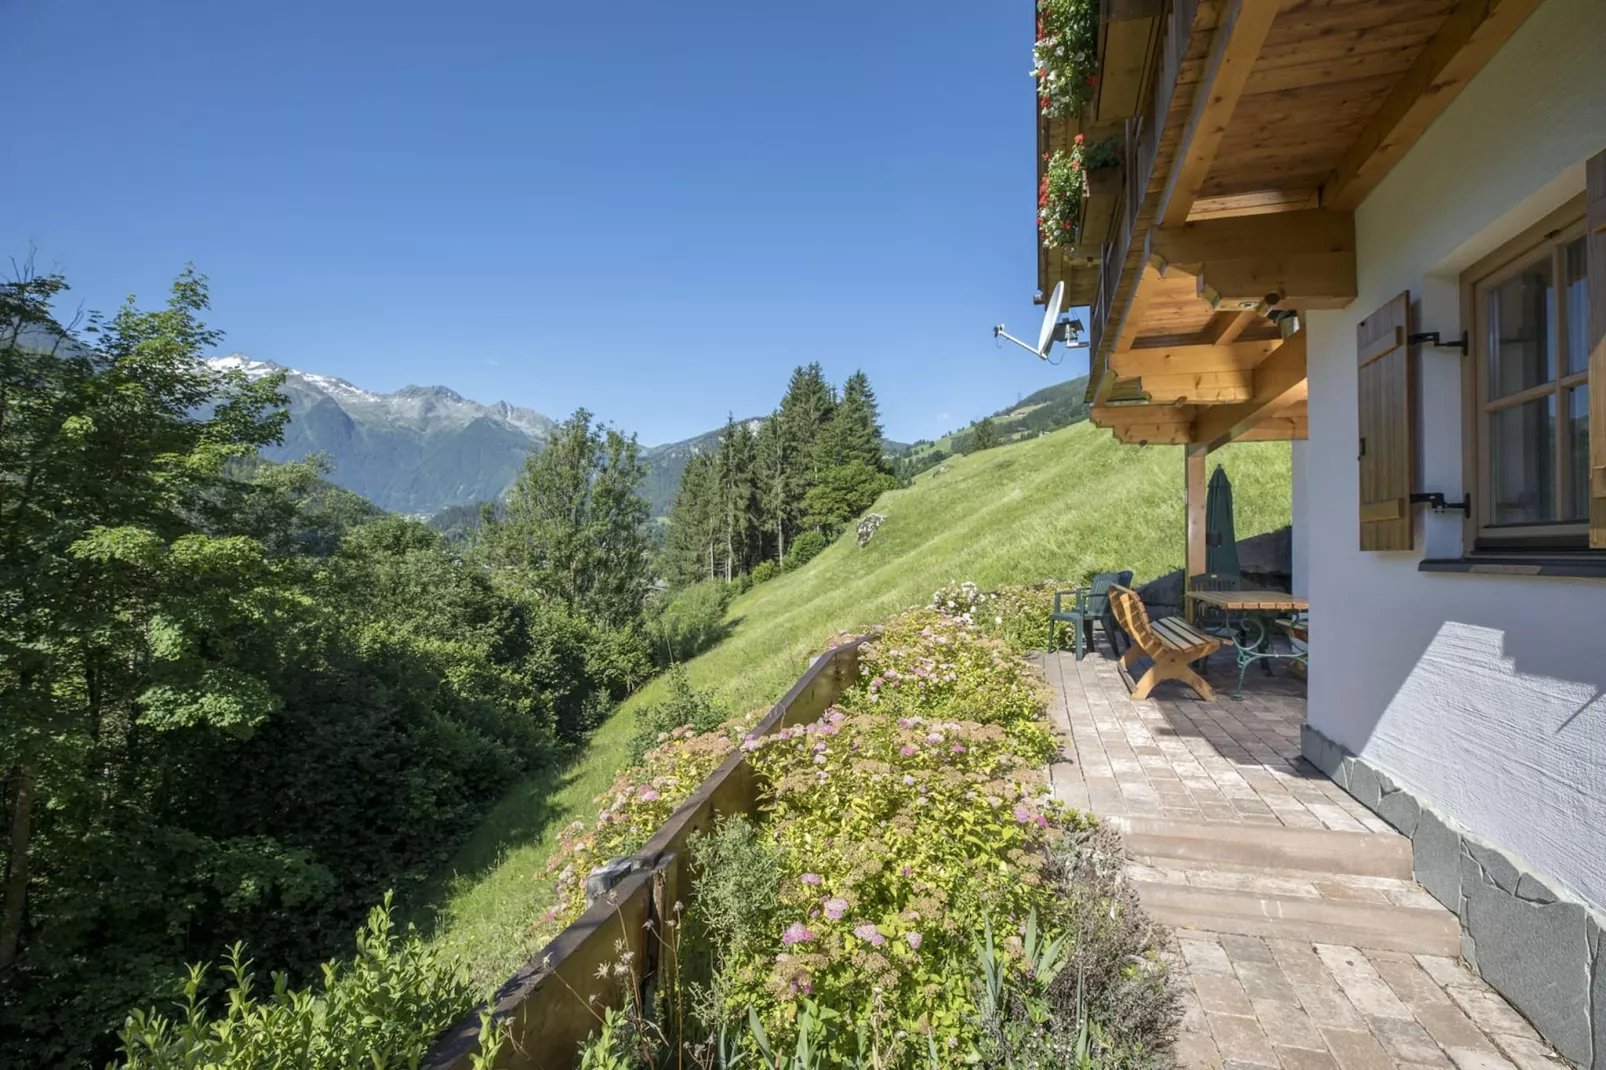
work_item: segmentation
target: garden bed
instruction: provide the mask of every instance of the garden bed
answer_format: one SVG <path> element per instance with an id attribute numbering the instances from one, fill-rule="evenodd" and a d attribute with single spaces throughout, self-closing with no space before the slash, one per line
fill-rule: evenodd
<path id="1" fill-rule="evenodd" d="M 1057 749 L 1045 716 L 1046 687 L 1021 652 L 1044 647 L 1049 592 L 1019 588 L 987 596 L 967 585 L 938 593 L 932 607 L 898 614 L 876 634 L 828 650 L 768 716 L 731 721 L 712 733 L 675 730 L 618 781 L 593 828 L 576 828 L 552 863 L 561 876 L 550 923 L 571 921 L 535 961 L 498 992 L 492 1015 L 507 1031 L 496 1066 L 568 1066 L 585 1042 L 584 1066 L 610 1067 L 1060 1066 L 1084 1061 L 1137 1066 L 1163 1061 L 1176 1013 L 1154 931 L 1122 883 L 1118 841 L 1049 797 L 1040 772 Z M 467 1067 L 483 1030 L 478 1018 L 464 1023 L 431 1052 L 431 1068 Z M 584 889 L 591 865 L 626 856 L 607 870 L 620 882 L 586 906 Z"/>

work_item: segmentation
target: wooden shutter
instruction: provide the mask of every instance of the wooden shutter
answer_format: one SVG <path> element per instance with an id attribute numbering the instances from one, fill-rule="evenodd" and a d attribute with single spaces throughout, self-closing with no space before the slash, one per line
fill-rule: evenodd
<path id="1" fill-rule="evenodd" d="M 1370 315 L 1358 325 L 1359 505 L 1360 548 L 1364 551 L 1411 550 L 1413 543 L 1413 519 L 1409 504 L 1414 463 L 1412 424 L 1413 403 L 1412 372 L 1408 346 L 1410 295 L 1406 291 Z"/>
<path id="2" fill-rule="evenodd" d="M 1590 299 L 1589 356 L 1589 436 L 1590 547 L 1606 549 L 1606 152 L 1589 159 L 1587 166 L 1587 260 Z"/>

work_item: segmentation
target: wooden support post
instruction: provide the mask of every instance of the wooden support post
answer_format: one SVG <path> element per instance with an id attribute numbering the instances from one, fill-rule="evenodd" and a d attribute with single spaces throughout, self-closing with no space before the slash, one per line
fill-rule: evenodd
<path id="1" fill-rule="evenodd" d="M 1206 572 L 1206 467 L 1207 445 L 1190 443 L 1185 448 L 1186 526 L 1186 547 L 1184 579 L 1184 590 L 1192 577 Z M 1193 607 L 1190 602 L 1186 608 L 1186 614 L 1191 620 Z"/>

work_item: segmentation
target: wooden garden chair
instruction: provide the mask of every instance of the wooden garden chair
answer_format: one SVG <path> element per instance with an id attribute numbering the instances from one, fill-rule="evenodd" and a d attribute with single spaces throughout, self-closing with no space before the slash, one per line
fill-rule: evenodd
<path id="1" fill-rule="evenodd" d="M 1157 684 L 1165 680 L 1176 680 L 1192 687 L 1203 700 L 1214 700 L 1214 690 L 1189 664 L 1206 657 L 1223 646 L 1224 639 L 1201 630 L 1180 617 L 1166 617 L 1151 622 L 1147 609 L 1135 591 L 1123 586 L 1111 586 L 1109 593 L 1110 605 L 1116 619 L 1133 643 L 1121 658 L 1121 665 L 1129 672 L 1140 656 L 1147 656 L 1153 661 L 1147 672 L 1134 683 L 1131 696 L 1135 702 L 1146 699 Z"/>

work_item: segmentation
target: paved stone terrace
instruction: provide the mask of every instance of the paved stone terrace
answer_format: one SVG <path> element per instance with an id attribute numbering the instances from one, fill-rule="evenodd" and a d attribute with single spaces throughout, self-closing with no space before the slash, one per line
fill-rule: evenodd
<path id="1" fill-rule="evenodd" d="M 1453 932 L 1451 916 L 1403 871 L 1387 876 L 1308 863 L 1279 869 L 1251 864 L 1255 838 L 1271 826 L 1310 831 L 1294 838 L 1314 844 L 1314 857 L 1338 844 L 1337 860 L 1368 853 L 1342 850 L 1348 836 L 1387 839 L 1368 843 L 1401 857 L 1401 837 L 1299 756 L 1299 730 L 1305 714 L 1304 682 L 1251 670 L 1242 702 L 1230 698 L 1229 660 L 1218 657 L 1210 676 L 1219 698 L 1207 703 L 1181 684 L 1164 683 L 1149 701 L 1133 703 L 1114 660 L 1092 652 L 1079 664 L 1068 651 L 1047 658 L 1044 668 L 1055 693 L 1052 715 L 1065 747 L 1049 773 L 1057 797 L 1119 823 L 1227 838 L 1219 859 L 1144 857 L 1142 843 L 1165 840 L 1129 835 L 1130 873 L 1147 902 L 1155 889 L 1156 916 L 1173 926 L 1172 960 L 1183 981 L 1185 1014 L 1176 1052 L 1180 1066 L 1191 1068 L 1314 1070 L 1563 1070 L 1566 1066 L 1521 1016 L 1452 954 L 1371 948 L 1370 943 L 1411 942 L 1419 931 Z M 1342 921 L 1355 911 L 1371 919 L 1359 928 L 1324 923 L 1323 910 Z M 1201 902 L 1198 925 L 1184 920 L 1191 895 Z M 1330 942 L 1333 932 L 1359 932 L 1350 943 Z M 1376 941 L 1365 935 L 1381 916 Z"/>

